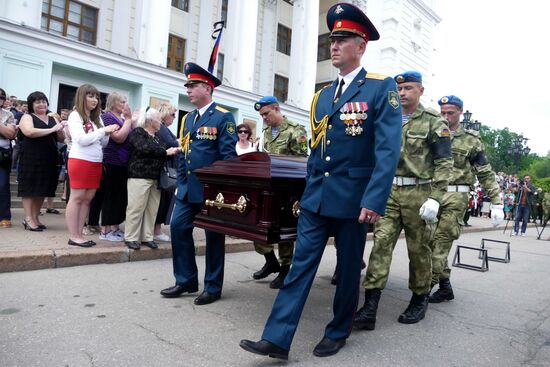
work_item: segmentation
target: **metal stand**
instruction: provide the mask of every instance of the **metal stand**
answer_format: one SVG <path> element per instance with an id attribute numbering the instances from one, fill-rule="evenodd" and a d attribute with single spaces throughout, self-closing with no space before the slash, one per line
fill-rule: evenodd
<path id="1" fill-rule="evenodd" d="M 505 253 L 505 257 L 503 258 L 487 256 L 487 261 L 492 261 L 504 263 L 509 263 L 510 261 L 510 242 L 496 240 L 488 239 L 483 238 L 481 242 L 481 249 L 485 249 L 485 243 L 488 242 L 494 243 L 505 244 L 506 246 Z"/>
<path id="2" fill-rule="evenodd" d="M 543 232 L 550 218 L 550 217 L 549 217 L 545 219 L 544 222 L 543 226 L 542 226 L 541 230 L 538 235 L 537 240 L 540 240 Z"/>
<path id="3" fill-rule="evenodd" d="M 455 255 L 453 261 L 452 266 L 483 272 L 485 272 L 489 270 L 488 258 L 487 249 L 473 247 L 461 245 L 457 245 Z M 460 253 L 461 249 L 466 250 L 471 250 L 479 252 L 479 257 L 482 261 L 480 266 L 462 263 L 461 264 L 461 260 Z"/>

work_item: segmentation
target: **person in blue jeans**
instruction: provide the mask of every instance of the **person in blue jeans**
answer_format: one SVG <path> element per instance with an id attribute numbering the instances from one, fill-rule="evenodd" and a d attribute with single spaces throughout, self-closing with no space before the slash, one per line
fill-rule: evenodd
<path id="1" fill-rule="evenodd" d="M 514 224 L 514 230 L 513 235 L 516 236 L 518 235 L 519 223 L 520 219 L 522 221 L 521 236 L 525 236 L 527 224 L 529 220 L 530 214 L 530 207 L 532 204 L 532 197 L 536 189 L 531 183 L 531 177 L 528 175 L 526 175 L 519 185 L 517 198 L 518 196 L 517 206 Z"/>

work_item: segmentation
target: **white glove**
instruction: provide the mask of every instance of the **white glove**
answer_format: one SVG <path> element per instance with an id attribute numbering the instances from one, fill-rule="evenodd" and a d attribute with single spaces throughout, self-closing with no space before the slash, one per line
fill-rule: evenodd
<path id="1" fill-rule="evenodd" d="M 433 222 L 436 218 L 439 210 L 440 204 L 436 200 L 429 198 L 428 198 L 424 204 L 421 207 L 419 211 L 419 215 L 420 215 L 422 219 L 428 222 Z"/>
<path id="2" fill-rule="evenodd" d="M 491 204 L 491 216 L 492 222 L 495 227 L 499 225 L 504 219 L 503 205 L 501 204 Z"/>

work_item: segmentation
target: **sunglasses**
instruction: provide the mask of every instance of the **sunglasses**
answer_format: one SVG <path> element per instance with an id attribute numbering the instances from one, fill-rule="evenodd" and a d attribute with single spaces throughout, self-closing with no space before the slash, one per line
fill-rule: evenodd
<path id="1" fill-rule="evenodd" d="M 248 134 L 249 132 L 245 130 L 239 130 L 238 133 L 241 134 Z"/>

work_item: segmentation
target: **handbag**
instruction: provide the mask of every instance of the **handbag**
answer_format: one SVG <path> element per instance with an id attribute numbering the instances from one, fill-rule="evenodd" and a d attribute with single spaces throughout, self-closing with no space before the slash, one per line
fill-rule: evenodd
<path id="1" fill-rule="evenodd" d="M 167 162 L 163 166 L 161 170 L 159 181 L 159 188 L 167 191 L 174 192 L 177 186 L 177 169 L 169 166 Z"/>

